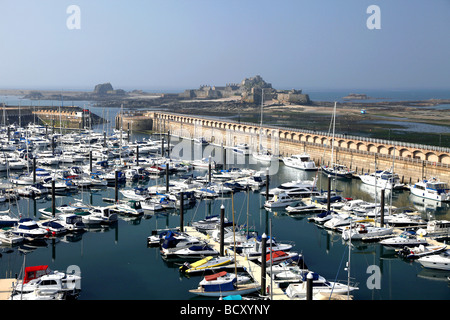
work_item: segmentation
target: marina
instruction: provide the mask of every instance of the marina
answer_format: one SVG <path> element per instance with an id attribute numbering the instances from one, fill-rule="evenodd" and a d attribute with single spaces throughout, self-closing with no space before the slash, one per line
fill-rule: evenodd
<path id="1" fill-rule="evenodd" d="M 76 1 L 0 1 L 2 40 L 0 98 L 0 300 L 63 300 L 94 304 L 102 317 L 121 302 L 139 302 L 169 317 L 265 316 L 297 315 L 310 300 L 347 300 L 377 308 L 379 302 L 388 302 L 402 316 L 424 300 L 429 308 L 433 301 L 450 301 L 450 73 L 448 32 L 450 26 L 448 1 L 433 1 L 432 5 L 418 1 L 282 1 Z M 325 311 L 336 317 L 339 311 L 334 305 Z M 24 312 L 36 317 L 36 307 Z"/>
<path id="2" fill-rule="evenodd" d="M 48 265 L 53 270 L 63 270 L 76 264 L 81 271 L 81 289 L 78 300 L 193 300 L 218 298 L 200 296 L 193 293 L 206 272 L 182 273 L 179 268 L 188 260 L 192 263 L 206 256 L 207 251 L 193 258 L 166 258 L 161 254 L 159 246 L 149 245 L 148 237 L 157 230 L 178 230 L 182 224 L 190 236 L 208 243 L 215 252 L 220 252 L 220 246 L 211 234 L 199 232 L 193 225 L 211 215 L 219 215 L 223 205 L 228 225 L 247 226 L 261 236 L 273 237 L 279 244 L 292 243 L 294 247 L 284 253 L 287 257 L 289 252 L 300 256 L 309 270 L 328 280 L 356 284 L 359 288 L 351 292 L 351 300 L 449 299 L 448 278 L 450 271 L 425 268 L 418 260 L 401 258 L 397 251 L 377 243 L 382 237 L 349 241 L 343 239 L 341 230 L 312 222 L 312 218 L 327 210 L 327 188 L 343 199 L 358 199 L 367 204 L 381 201 L 380 194 L 355 176 L 350 179 L 330 179 L 320 169 L 312 171 L 290 167 L 279 161 L 278 171 L 266 177 L 268 162 L 251 161 L 252 155 L 235 154 L 235 163 L 227 162 L 226 171 L 217 160 L 212 168 L 205 150 L 220 152 L 221 147 L 158 134 L 152 136 L 134 131 L 128 138 L 128 132 L 112 131 L 99 124 L 92 132 L 86 131 L 81 137 L 91 135 L 92 146 L 103 146 L 105 137 L 117 147 L 110 147 L 114 155 L 101 152 L 91 161 L 93 152 L 84 150 L 83 160 L 76 163 L 39 164 L 35 179 L 42 179 L 47 190 L 41 189 L 40 193 L 17 196 L 6 191 L 12 188 L 23 188 L 16 181 L 26 181 L 20 173 L 33 172 L 34 164 L 32 159 L 20 170 L 4 171 L 2 181 L 5 188 L 5 201 L 0 204 L 0 210 L 18 219 L 27 218 L 40 224 L 59 214 L 69 224 L 71 215 L 80 218 L 86 228 L 84 232 L 74 232 L 76 221 L 72 221 L 72 232 L 59 233 L 57 226 L 47 225 L 47 233 L 43 239 L 18 242 L 5 234 L 2 238 L 0 271 L 4 279 L 1 293 L 8 292 L 7 288 L 17 275 L 19 279 L 25 258 L 27 266 Z M 445 242 L 449 234 L 440 234 L 437 240 L 426 234 L 428 221 L 450 221 L 450 204 L 414 196 L 407 189 L 386 191 L 384 207 L 398 209 L 405 208 L 423 220 L 413 228 L 421 231 L 434 247 Z M 289 300 L 289 291 L 292 297 L 305 297 L 296 285 L 287 290 L 290 284 L 305 282 L 306 272 L 301 279 L 280 281 L 280 277 L 270 277 L 270 264 L 266 265 L 267 277 L 262 277 L 261 255 L 234 254 L 230 234 L 224 249 L 241 271 L 246 270 L 257 285 L 265 281 L 264 299 Z M 161 141 L 167 145 L 188 144 L 192 154 L 202 155 L 199 159 L 171 159 L 169 167 L 161 152 Z M 266 206 L 266 198 L 272 199 L 280 186 L 300 187 L 304 189 L 291 189 L 294 201 L 278 206 Z M 379 289 L 367 285 L 370 275 L 367 271 L 372 265 L 380 269 Z M 59 133 L 55 150 L 62 150 L 67 137 L 75 137 L 74 133 Z M 425 297 L 414 290 L 404 290 L 406 284 L 431 292 Z M 234 265 L 227 264 L 212 270 L 235 273 Z M 185 192 L 183 203 L 183 221 L 181 221 L 179 191 Z M 363 211 L 352 211 L 360 220 L 366 218 L 370 211 Z M 158 147 L 141 152 L 142 142 Z M 343 209 L 337 201 L 329 204 L 337 212 Z M 249 184 L 249 176 L 259 177 L 259 183 Z M 261 290 L 253 290 L 252 298 L 261 298 Z M 201 166 L 195 167 L 189 162 L 204 159 Z M 301 199 L 303 209 L 296 212 L 292 208 L 299 205 Z M 89 179 L 107 182 L 90 185 Z M 407 227 L 395 228 L 395 236 Z M 15 128 L 15 132 L 26 133 L 25 129 Z M 312 181 L 314 188 L 304 190 Z M 122 153 L 117 142 L 123 141 Z M 46 148 L 52 151 L 51 142 Z M 140 168 L 135 164 L 147 164 Z M 73 143 L 69 149 L 75 151 Z M 351 268 L 345 266 L 349 260 Z M 51 179 L 58 176 L 55 183 Z"/>

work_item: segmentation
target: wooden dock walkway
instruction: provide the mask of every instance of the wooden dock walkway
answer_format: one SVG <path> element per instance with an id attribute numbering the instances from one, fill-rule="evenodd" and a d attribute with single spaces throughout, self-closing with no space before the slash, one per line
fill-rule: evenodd
<path id="1" fill-rule="evenodd" d="M 16 281 L 16 279 L 12 278 L 7 278 L 5 279 L 0 279 L 0 300 L 10 300 L 11 292 L 12 294 L 13 283 L 17 282 Z"/>
<path id="2" fill-rule="evenodd" d="M 236 262 L 238 266 L 244 267 L 247 271 L 253 278 L 256 282 L 261 283 L 262 270 L 261 266 L 243 256 L 236 254 Z M 268 294 L 274 300 L 290 300 L 284 292 L 283 289 L 282 291 L 274 281 L 272 286 L 272 278 L 266 272 L 266 286 L 271 286 L 272 292 Z M 210 241 L 208 240 L 212 240 L 206 235 L 198 231 L 193 227 L 187 226 L 183 226 L 185 232 L 194 237 L 208 241 L 209 244 L 214 250 L 220 251 L 220 244 L 215 241 Z M 234 254 L 234 252 L 229 250 L 224 249 L 225 254 Z M 266 267 L 270 269 L 270 266 Z"/>
<path id="3" fill-rule="evenodd" d="M 400 227 L 398 226 L 394 226 L 392 235 L 388 235 L 381 237 L 368 238 L 363 238 L 362 241 L 376 241 L 397 236 L 404 232 L 404 231 L 409 229 L 426 228 L 427 224 L 416 224 L 408 226 L 404 226 Z M 302 200 L 307 204 L 311 204 L 316 205 L 316 207 L 320 208 L 326 211 L 327 209 L 327 204 L 324 204 L 313 202 L 311 198 L 306 198 Z M 443 245 L 446 244 L 435 239 L 432 237 L 426 237 L 426 239 L 429 244 L 434 246 L 439 245 Z M 350 214 L 351 216 L 358 217 L 358 216 L 349 211 L 331 208 L 330 210 L 337 213 L 341 213 Z M 417 212 L 412 212 L 411 215 L 415 215 L 420 214 Z M 337 231 L 337 229 L 330 228 L 333 231 Z M 359 217 L 363 220 L 366 219 L 363 217 Z M 395 209 L 395 207 L 392 208 Z"/>

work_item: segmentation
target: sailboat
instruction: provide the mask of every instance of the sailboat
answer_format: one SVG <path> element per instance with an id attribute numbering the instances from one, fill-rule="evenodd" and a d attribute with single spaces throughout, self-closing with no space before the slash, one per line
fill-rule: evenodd
<path id="1" fill-rule="evenodd" d="M 259 142 L 259 147 L 257 152 L 253 152 L 252 155 L 256 160 L 263 162 L 268 162 L 275 161 L 279 158 L 277 156 L 273 154 L 267 149 L 263 147 L 262 142 L 262 134 L 263 114 L 263 109 L 264 93 L 264 89 L 262 89 L 261 102 L 261 113 L 260 111 L 261 116 L 260 121 Z"/>
<path id="2" fill-rule="evenodd" d="M 333 129 L 331 147 L 331 161 L 329 166 L 324 164 L 321 168 L 321 169 L 323 173 L 329 175 L 334 176 L 337 178 L 352 178 L 355 171 L 352 171 L 348 169 L 345 165 L 339 164 L 334 162 L 334 150 L 335 130 L 336 108 L 336 103 L 335 101 L 332 120 Z"/>
<path id="3" fill-rule="evenodd" d="M 238 275 L 237 271 L 236 254 L 236 249 L 234 249 L 234 262 L 235 270 L 234 274 L 224 271 L 216 273 L 212 275 L 206 276 L 199 282 L 198 288 L 189 290 L 190 293 L 192 293 L 203 296 L 216 297 L 220 297 L 236 295 L 244 295 L 256 292 L 261 288 L 259 283 L 251 281 L 251 277 L 247 275 L 243 276 Z M 233 230 L 235 230 L 234 205 L 233 194 L 232 197 Z"/>

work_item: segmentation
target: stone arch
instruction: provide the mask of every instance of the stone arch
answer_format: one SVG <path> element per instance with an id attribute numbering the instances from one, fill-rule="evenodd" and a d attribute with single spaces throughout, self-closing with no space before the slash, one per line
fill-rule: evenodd
<path id="1" fill-rule="evenodd" d="M 356 145 L 356 149 L 362 151 L 367 151 L 367 149 L 366 145 L 362 142 L 358 142 Z"/>
<path id="2" fill-rule="evenodd" d="M 341 139 L 339 140 L 335 140 L 335 146 L 340 147 L 342 147 L 347 148 L 348 146 L 345 140 Z"/>
<path id="3" fill-rule="evenodd" d="M 445 164 L 450 165 L 450 155 L 448 154 L 441 154 L 439 157 L 439 162 L 442 162 L 440 163 Z"/>
<path id="4" fill-rule="evenodd" d="M 398 150 L 398 155 L 401 157 L 407 158 L 408 157 L 412 157 L 412 155 L 409 149 L 405 148 L 400 148 L 402 149 Z"/>
<path id="5" fill-rule="evenodd" d="M 431 162 L 439 162 L 439 158 L 436 154 L 432 152 L 429 152 L 425 154 L 425 159 Z"/>
<path id="6" fill-rule="evenodd" d="M 368 144 L 367 146 L 367 150 L 370 152 L 374 152 L 374 153 L 378 152 L 378 149 L 376 145 L 372 144 Z"/>
<path id="7" fill-rule="evenodd" d="M 424 158 L 426 158 L 424 153 L 423 152 L 419 150 L 415 150 L 412 154 L 414 156 L 412 157 L 416 159 L 427 160 Z"/>
<path id="8" fill-rule="evenodd" d="M 395 152 L 395 156 L 399 156 L 399 150 L 394 147 L 389 147 L 388 150 L 388 154 L 394 156 L 394 152 Z"/>
<path id="9" fill-rule="evenodd" d="M 389 150 L 386 146 L 382 145 L 379 145 L 377 148 L 377 152 L 381 154 L 389 154 Z"/>
<path id="10" fill-rule="evenodd" d="M 348 149 L 357 150 L 358 148 L 357 144 L 353 141 L 348 141 L 347 143 L 347 147 Z"/>

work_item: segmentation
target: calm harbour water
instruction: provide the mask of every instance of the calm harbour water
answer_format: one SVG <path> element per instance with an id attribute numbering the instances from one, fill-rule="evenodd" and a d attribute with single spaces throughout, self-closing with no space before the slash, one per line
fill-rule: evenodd
<path id="1" fill-rule="evenodd" d="M 10 277 L 19 272 L 26 252 L 26 265 L 48 264 L 52 270 L 65 270 L 70 265 L 77 265 L 81 268 L 82 279 L 80 300 L 196 300 L 200 299 L 187 291 L 196 287 L 201 278 L 196 276 L 190 278 L 180 275 L 178 270 L 179 264 L 166 262 L 161 257 L 158 248 L 147 247 L 146 239 L 154 229 L 179 226 L 180 218 L 178 212 L 168 212 L 132 221 L 119 218 L 118 224 L 112 228 L 86 232 L 82 236 L 74 238 L 68 236 L 53 242 L 49 239 L 46 246 L 33 248 L 4 248 L 0 260 L 0 277 Z M 351 250 L 350 263 L 352 280 L 358 283 L 359 290 L 353 293 L 355 300 L 449 300 L 450 296 L 449 272 L 425 269 L 417 262 L 403 261 L 377 243 L 354 243 Z M 261 234 L 271 229 L 273 236 L 279 241 L 295 242 L 294 250 L 302 253 L 308 268 L 331 280 L 347 280 L 345 264 L 349 257 L 347 243 L 342 240 L 340 234 L 326 231 L 309 222 L 306 215 L 295 218 L 285 215 L 283 211 L 269 212 L 263 209 L 264 193 L 262 189 L 262 193 L 250 191 L 249 222 Z M 422 212 L 423 217 L 429 219 L 450 219 L 450 209 L 448 205 L 437 207 L 410 196 L 408 190 L 394 194 L 392 204 L 398 207 L 413 206 Z M 231 220 L 232 208 L 231 196 L 222 199 L 201 201 L 193 208 L 185 211 L 185 223 L 201 219 L 210 214 L 219 214 L 220 205 L 225 204 L 227 217 Z M 370 189 L 356 179 L 347 182 L 337 181 L 336 189 L 341 191 L 343 196 L 373 201 Z M 10 206 L 11 211 L 29 217 L 39 217 L 38 209 L 51 207 L 51 200 L 22 199 Z M 316 174 L 285 167 L 281 162 L 277 174 L 271 176 L 270 185 L 274 187 L 284 182 L 300 179 L 312 180 Z M 57 198 L 57 205 L 70 203 L 81 197 L 87 202 L 96 205 L 107 205 L 102 201 L 103 197 L 114 198 L 114 187 L 100 191 Z M 247 219 L 247 193 L 239 192 L 234 195 L 234 212 L 238 224 L 245 224 Z M 366 283 L 369 278 L 368 267 L 373 265 L 379 266 L 382 275 L 379 289 L 370 289 Z M 326 180 L 319 175 L 318 186 L 326 190 Z M 164 177 L 156 180 L 150 180 L 148 184 L 164 184 Z M 264 169 L 260 164 L 235 166 Z M 91 108 L 92 112 L 102 115 L 102 110 Z M 194 171 L 194 175 L 205 175 L 206 171 Z M 9 209 L 7 204 L 1 204 L 0 211 Z M 141 139 L 145 135 L 135 134 L 133 139 Z M 127 184 L 127 189 L 135 186 Z M 172 174 L 171 179 L 177 178 Z"/>
<path id="2" fill-rule="evenodd" d="M 128 221 L 120 218 L 118 224 L 112 228 L 86 232 L 82 236 L 74 238 L 67 236 L 56 241 L 48 240 L 45 247 L 3 249 L 0 268 L 0 274 L 4 277 L 20 272 L 25 251 L 27 265 L 48 264 L 51 269 L 64 270 L 70 265 L 80 266 L 83 279 L 80 300 L 184 300 L 200 299 L 187 291 L 196 287 L 201 278 L 196 276 L 189 278 L 180 275 L 178 269 L 180 262 L 166 262 L 161 257 L 158 248 L 147 247 L 146 240 L 154 229 L 179 226 L 180 218 L 176 211 Z M 353 242 L 350 261 L 352 280 L 359 283 L 359 290 L 354 293 L 355 300 L 378 300 L 419 299 L 446 300 L 450 298 L 450 287 L 447 278 L 450 273 L 422 268 L 418 262 L 408 262 L 400 259 L 377 243 L 361 243 Z M 283 211 L 269 212 L 263 209 L 265 188 L 260 192 L 249 192 L 249 224 L 261 233 L 272 230 L 272 234 L 279 242 L 286 241 L 295 243 L 294 250 L 303 254 L 308 268 L 317 272 L 330 280 L 347 280 L 347 273 L 344 269 L 348 256 L 348 247 L 339 234 L 324 230 L 309 222 L 306 215 L 295 218 L 285 215 Z M 219 214 L 221 204 L 225 205 L 227 218 L 232 219 L 232 205 L 231 196 L 219 199 L 199 201 L 195 207 L 185 211 L 185 224 L 201 219 L 210 214 Z M 358 179 L 347 182 L 337 181 L 336 189 L 342 191 L 342 195 L 374 201 L 370 191 Z M 57 198 L 57 205 L 69 203 L 81 198 L 86 202 L 96 205 L 107 205 L 102 201 L 103 197 L 114 198 L 114 188 L 108 188 L 102 191 Z M 51 207 L 51 200 L 21 199 L 17 205 L 11 204 L 11 211 L 20 212 L 22 216 L 39 217 L 38 209 Z M 271 176 L 271 186 L 297 179 L 313 179 L 316 174 L 285 167 L 280 163 L 278 174 Z M 234 210 L 237 224 L 247 223 L 247 192 L 239 192 L 234 195 Z M 448 206 L 424 209 L 418 200 L 417 209 L 423 210 L 423 218 L 450 219 L 450 210 Z M 370 265 L 378 265 L 382 274 L 380 289 L 369 289 L 366 283 L 370 275 L 367 270 Z M 406 191 L 394 195 L 392 202 L 397 207 L 415 205 Z M 164 178 L 150 180 L 149 185 L 166 183 Z M 319 186 L 326 188 L 326 178 L 318 176 Z M 194 171 L 195 175 L 205 175 L 206 171 Z M 258 169 L 263 167 L 254 164 L 247 167 Z M 5 203 L 0 210 L 9 209 Z M 134 187 L 128 183 L 127 188 Z"/>

